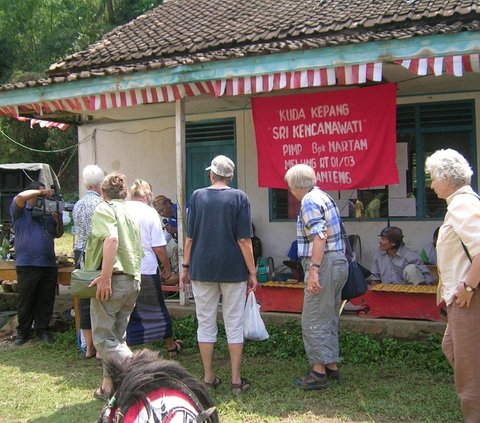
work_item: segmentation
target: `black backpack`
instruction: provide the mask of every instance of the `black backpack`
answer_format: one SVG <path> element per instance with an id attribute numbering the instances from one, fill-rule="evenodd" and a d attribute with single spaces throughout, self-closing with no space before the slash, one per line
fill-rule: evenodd
<path id="1" fill-rule="evenodd" d="M 253 225 L 252 226 L 253 237 L 251 239 L 252 243 L 254 260 L 256 265 L 258 261 L 258 258 L 262 256 L 262 244 L 260 238 L 258 238 L 255 234 L 255 229 Z"/>

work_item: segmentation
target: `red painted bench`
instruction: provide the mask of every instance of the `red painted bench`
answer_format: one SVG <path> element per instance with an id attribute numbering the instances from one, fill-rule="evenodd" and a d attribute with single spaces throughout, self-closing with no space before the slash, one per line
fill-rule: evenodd
<path id="1" fill-rule="evenodd" d="M 419 286 L 390 284 L 378 284 L 370 287 L 366 294 L 351 301 L 358 310 L 357 315 L 368 318 L 398 318 L 437 321 L 444 321 L 436 304 L 436 286 L 429 286 L 423 285 Z M 261 311 L 266 312 L 270 311 L 279 312 L 302 313 L 303 303 L 304 283 L 291 281 L 287 283 L 281 282 L 267 282 L 260 285 L 256 292 L 256 298 L 261 307 Z"/>
<path id="2" fill-rule="evenodd" d="M 359 316 L 370 318 L 398 318 L 437 321 L 441 322 L 444 321 L 436 304 L 436 286 L 419 285 L 421 286 L 408 285 L 386 284 L 378 284 L 370 287 L 366 294 L 351 301 L 352 305 L 363 306 L 367 311 L 366 313 L 360 312 Z"/>
<path id="3" fill-rule="evenodd" d="M 301 313 L 303 307 L 304 287 L 304 283 L 291 280 L 287 282 L 276 282 L 270 281 L 259 285 L 255 293 L 258 302 L 261 306 L 261 311 L 266 312 L 270 311 L 279 312 Z"/>

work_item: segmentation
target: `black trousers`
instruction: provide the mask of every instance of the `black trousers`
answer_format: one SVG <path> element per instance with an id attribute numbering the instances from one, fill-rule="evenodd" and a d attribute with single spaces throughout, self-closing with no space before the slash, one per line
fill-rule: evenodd
<path id="1" fill-rule="evenodd" d="M 18 318 L 17 335 L 28 336 L 33 323 L 36 333 L 46 332 L 53 312 L 58 273 L 58 267 L 39 267 L 17 266 L 16 270 L 17 274 L 18 300 Z"/>
<path id="2" fill-rule="evenodd" d="M 80 301 L 80 329 L 91 329 L 90 307 L 90 298 L 81 298 Z"/>

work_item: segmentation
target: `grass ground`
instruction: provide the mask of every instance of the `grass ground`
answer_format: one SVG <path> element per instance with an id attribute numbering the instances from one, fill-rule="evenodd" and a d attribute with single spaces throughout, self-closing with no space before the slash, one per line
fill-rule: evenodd
<path id="1" fill-rule="evenodd" d="M 217 375 L 225 382 L 211 394 L 217 403 L 221 421 L 228 423 L 274 423 L 405 422 L 455 423 L 463 421 L 453 385 L 452 374 L 440 350 L 440 337 L 436 336 L 420 341 L 400 341 L 392 339 L 376 339 L 357 334 L 342 333 L 340 341 L 342 354 L 342 380 L 321 391 L 303 392 L 291 386 L 293 378 L 304 375 L 308 368 L 303 349 L 300 327 L 297 322 L 287 322 L 283 325 L 268 325 L 270 337 L 266 342 L 246 342 L 242 376 L 249 378 L 253 385 L 251 391 L 238 398 L 232 395 L 229 388 L 229 366 L 225 339 L 221 335 L 215 357 Z M 0 343 L 0 423 L 84 423 L 95 422 L 103 405 L 91 397 L 101 378 L 101 364 L 95 360 L 85 360 L 76 346 L 74 328 L 66 332 L 57 334 L 53 345 L 30 342 L 18 348 L 10 342 Z M 202 368 L 195 340 L 196 322 L 192 317 L 173 321 L 175 336 L 184 340 L 185 348 L 179 358 L 180 363 L 197 377 L 202 378 Z M 73 244 L 72 235 L 68 234 L 56 242 L 57 253 L 71 254 Z M 164 345 L 155 343 L 147 347 L 165 352 Z"/>
<path id="2" fill-rule="evenodd" d="M 219 344 L 215 359 L 217 374 L 225 382 L 212 394 L 218 405 L 221 421 L 229 423 L 244 422 L 248 423 L 353 422 L 415 422 L 450 423 L 463 421 L 454 390 L 451 372 L 434 349 L 438 340 L 412 343 L 375 341 L 363 336 L 346 334 L 342 336 L 341 345 L 345 357 L 341 367 L 343 380 L 322 391 L 304 392 L 292 387 L 292 379 L 305 373 L 308 367 L 301 344 L 300 327 L 294 322 L 278 327 L 267 326 L 272 337 L 263 343 L 248 342 L 245 347 L 244 374 L 253 384 L 251 391 L 238 398 L 230 393 L 228 356 L 223 337 Z M 71 423 L 95 422 L 103 405 L 91 396 L 101 377 L 101 364 L 95 360 L 84 360 L 76 347 L 74 330 L 70 329 L 67 333 L 57 334 L 53 346 L 32 342 L 20 347 L 5 346 L 0 349 L 0 422 Z M 185 348 L 178 360 L 199 379 L 202 373 L 198 350 L 195 343 L 194 318 L 185 318 L 174 322 L 176 335 L 184 340 Z M 151 344 L 150 348 L 165 352 L 163 344 Z M 380 357 L 378 350 L 383 350 L 386 355 Z"/>
<path id="3" fill-rule="evenodd" d="M 71 227 L 69 226 L 65 228 L 64 234 L 61 238 L 55 239 L 55 250 L 57 255 L 61 254 L 73 257 L 74 237 L 71 232 Z"/>

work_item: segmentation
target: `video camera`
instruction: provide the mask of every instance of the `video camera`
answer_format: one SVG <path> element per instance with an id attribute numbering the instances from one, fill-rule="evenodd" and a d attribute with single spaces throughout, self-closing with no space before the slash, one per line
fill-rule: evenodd
<path id="1" fill-rule="evenodd" d="M 50 187 L 53 191 L 53 195 L 50 197 L 38 197 L 35 205 L 32 209 L 32 217 L 42 216 L 46 215 L 50 215 L 55 212 L 61 215 L 65 208 L 65 204 L 62 196 L 59 190 L 54 184 Z"/>

